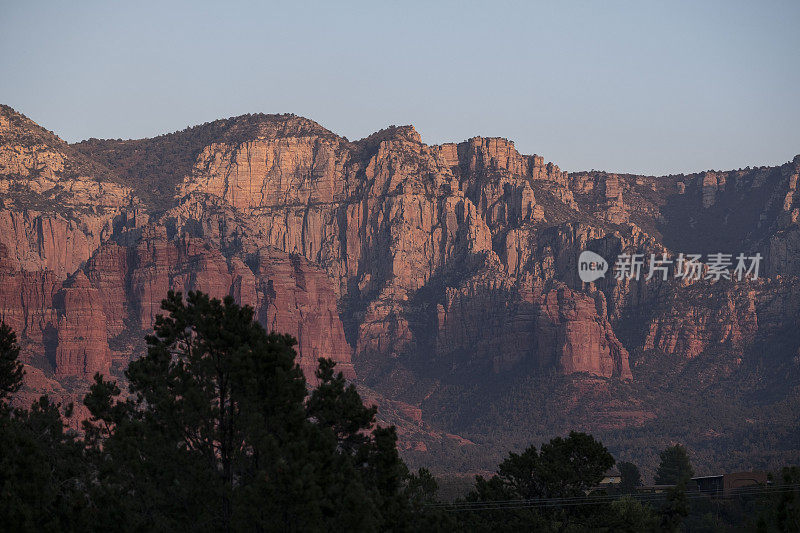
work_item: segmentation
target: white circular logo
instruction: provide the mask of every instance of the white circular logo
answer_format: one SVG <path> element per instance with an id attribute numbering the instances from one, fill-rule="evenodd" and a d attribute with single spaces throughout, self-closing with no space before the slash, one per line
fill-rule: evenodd
<path id="1" fill-rule="evenodd" d="M 586 283 L 593 282 L 604 276 L 608 269 L 608 264 L 603 257 L 591 251 L 586 250 L 581 253 L 578 260 L 578 273 L 581 280 Z"/>

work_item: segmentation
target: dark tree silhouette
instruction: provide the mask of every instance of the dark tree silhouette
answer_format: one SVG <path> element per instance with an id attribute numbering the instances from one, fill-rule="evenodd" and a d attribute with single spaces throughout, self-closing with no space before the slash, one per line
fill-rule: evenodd
<path id="1" fill-rule="evenodd" d="M 146 356 L 130 364 L 126 373 L 131 396 L 120 399 L 117 385 L 97 376 L 85 403 L 93 416 L 84 426 L 99 465 L 97 497 L 101 527 L 113 528 L 123 522 L 128 528 L 154 530 L 193 529 L 278 531 L 330 529 L 368 531 L 403 528 L 425 510 L 411 505 L 408 491 L 413 479 L 397 453 L 395 429 L 375 425 L 375 409 L 364 406 L 355 388 L 334 371 L 334 362 L 322 359 L 317 374 L 320 384 L 308 397 L 305 377 L 295 362 L 294 339 L 286 335 L 268 334 L 253 318 L 253 309 L 239 306 L 230 297 L 222 301 L 191 291 L 185 302 L 180 293 L 170 293 L 161 305 L 166 314 L 157 318 Z"/>
<path id="2" fill-rule="evenodd" d="M 619 488 L 622 492 L 627 494 L 635 492 L 636 488 L 642 485 L 640 472 L 637 466 L 630 462 L 623 461 L 617 464 L 621 479 Z"/>
<path id="3" fill-rule="evenodd" d="M 656 472 L 655 479 L 655 483 L 661 485 L 674 485 L 687 482 L 694 476 L 694 472 L 690 462 L 686 448 L 679 444 L 664 449 L 660 454 L 661 462 Z"/>
<path id="4" fill-rule="evenodd" d="M 7 324 L 3 323 L 0 326 L 0 403 L 3 403 L 9 396 L 18 391 L 22 384 L 24 373 L 22 364 L 18 361 L 19 351 L 15 334 Z"/>

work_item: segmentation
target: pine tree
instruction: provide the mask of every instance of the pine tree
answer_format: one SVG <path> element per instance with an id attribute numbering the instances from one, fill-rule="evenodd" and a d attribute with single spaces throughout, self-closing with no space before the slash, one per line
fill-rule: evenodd
<path id="1" fill-rule="evenodd" d="M 16 342 L 16 335 L 9 326 L 4 323 L 0 323 L 0 405 L 4 404 L 8 397 L 19 390 L 22 384 L 24 373 L 23 366 L 18 360 L 19 352 L 19 348 Z"/>
<path id="2" fill-rule="evenodd" d="M 221 302 L 201 293 L 190 292 L 185 302 L 181 294 L 170 292 L 161 307 L 169 314 L 158 317 L 144 357 L 128 365 L 129 398 L 120 398 L 118 385 L 97 376 L 85 403 L 93 416 L 86 424 L 86 433 L 98 465 L 95 501 L 104 512 L 99 520 L 102 528 L 123 524 L 130 529 L 167 530 L 199 529 L 280 531 L 332 529 L 370 531 L 405 528 L 422 510 L 412 507 L 407 490 L 411 478 L 397 451 L 395 430 L 375 425 L 375 407 L 365 407 L 354 386 L 334 371 L 334 363 L 322 358 L 317 374 L 319 385 L 308 397 L 305 377 L 295 362 L 294 338 L 267 332 L 253 320 L 253 309 L 239 306 L 229 297 Z"/>
<path id="3" fill-rule="evenodd" d="M 613 502 L 610 506 L 610 512 L 606 514 L 598 525 L 608 531 L 613 531 L 619 533 L 638 533 L 648 531 L 657 531 L 659 523 L 659 516 L 655 513 L 650 505 L 641 502 L 630 496 L 625 496 Z"/>
<path id="4" fill-rule="evenodd" d="M 2 529 L 10 531 L 52 531 L 89 529 L 91 513 L 86 488 L 90 478 L 82 447 L 73 435 L 65 431 L 60 404 L 52 403 L 46 395 L 34 402 L 30 409 L 12 409 L 5 403 L 22 386 L 23 370 L 18 360 L 19 350 L 13 331 L 4 324 L 0 328 L 0 511 Z M 66 417 L 71 415 L 72 405 L 65 408 Z"/>
<path id="5" fill-rule="evenodd" d="M 669 489 L 666 500 L 662 505 L 661 512 L 661 526 L 662 530 L 669 532 L 679 531 L 684 520 L 689 513 L 689 506 L 684 482 L 679 482 L 676 486 Z"/>
<path id="6" fill-rule="evenodd" d="M 480 476 L 476 477 L 475 489 L 466 497 L 469 502 L 502 502 L 512 500 L 558 499 L 585 496 L 587 491 L 598 484 L 607 470 L 615 464 L 614 459 L 604 446 L 590 435 L 572 431 L 567 438 L 558 437 L 545 444 L 537 451 L 536 446 L 532 445 L 520 454 L 512 453 L 499 466 L 496 475 L 487 480 Z M 480 531 L 489 529 L 493 530 L 514 531 L 521 529 L 543 530 L 565 528 L 586 528 L 597 523 L 598 515 L 607 512 L 605 506 L 565 509 L 552 506 L 536 508 L 504 509 L 459 514 L 460 526 Z"/>
<path id="7" fill-rule="evenodd" d="M 678 444 L 664 449 L 660 454 L 661 461 L 655 475 L 655 483 L 658 485 L 675 485 L 688 482 L 694 476 L 694 472 L 690 462 L 686 448 Z"/>
<path id="8" fill-rule="evenodd" d="M 622 461 L 616 464 L 620 474 L 620 481 L 619 490 L 627 494 L 635 492 L 636 488 L 642 485 L 641 476 L 638 468 L 634 463 Z"/>
<path id="9" fill-rule="evenodd" d="M 585 433 L 571 431 L 567 438 L 558 437 L 541 446 L 540 454 L 541 472 L 546 497 L 567 497 L 585 494 L 587 490 L 597 485 L 602 479 L 605 472 L 615 464 L 615 460 L 604 446 L 592 436 Z"/>

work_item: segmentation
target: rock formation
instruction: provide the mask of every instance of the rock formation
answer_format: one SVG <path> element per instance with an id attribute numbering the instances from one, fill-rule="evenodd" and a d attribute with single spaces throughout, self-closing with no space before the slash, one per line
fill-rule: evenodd
<path id="1" fill-rule="evenodd" d="M 791 369 L 800 344 L 791 334 L 799 311 L 800 198 L 797 192 L 800 156 L 781 166 L 658 177 L 590 171 L 567 174 L 540 156 L 520 154 L 509 139 L 476 137 L 460 143 L 427 146 L 412 126 L 392 126 L 355 142 L 338 136 L 310 120 L 292 115 L 248 115 L 209 123 L 151 139 L 123 141 L 93 139 L 71 146 L 6 106 L 0 112 L 0 315 L 20 333 L 28 365 L 39 370 L 43 388 L 97 371 L 117 373 L 141 347 L 142 332 L 150 329 L 167 290 L 200 290 L 252 306 L 263 326 L 298 338 L 299 363 L 311 382 L 317 357 L 333 357 L 343 371 L 412 426 L 427 419 L 426 408 L 480 376 L 495 387 L 523 376 L 561 376 L 594 398 L 608 397 L 619 387 L 637 386 L 639 376 L 654 376 L 666 360 L 674 372 L 696 372 L 711 384 L 739 368 L 769 365 L 754 347 L 763 342 L 774 348 L 776 368 Z M 615 279 L 613 267 L 618 254 L 667 255 L 716 252 L 762 254 L 761 279 L 741 282 L 668 279 Z M 578 254 L 589 248 L 612 264 L 606 276 L 592 283 L 581 283 L 576 268 Z M 626 405 L 602 405 L 615 427 L 642 423 L 656 416 L 628 398 Z"/>
<path id="2" fill-rule="evenodd" d="M 220 299 L 231 294 L 239 303 L 253 306 L 265 327 L 298 337 L 299 363 L 312 383 L 318 357 L 332 357 L 346 375 L 352 379 L 351 349 L 345 340 L 334 291 L 326 274 L 303 258 L 268 248 L 258 248 L 256 256 L 232 253 L 225 257 L 213 243 L 180 230 L 168 237 L 167 225 L 172 216 L 150 223 L 147 210 L 118 176 L 88 159 L 51 134 L 5 106 L 0 111 L 0 189 L 3 193 L 0 219 L 0 315 L 20 336 L 29 362 L 42 366 L 57 379 L 72 376 L 90 378 L 95 372 L 110 373 L 112 360 L 109 339 L 150 329 L 168 290 L 200 290 Z"/>
<path id="3" fill-rule="evenodd" d="M 70 376 L 79 376 L 89 378 L 98 372 L 108 376 L 110 369 L 110 357 L 106 327 L 106 319 L 98 289 L 92 287 L 88 279 L 80 269 L 71 279 L 67 280 L 54 298 L 56 307 L 59 312 L 58 322 L 55 326 L 57 330 L 57 345 L 55 357 L 55 373 L 57 377 Z"/>

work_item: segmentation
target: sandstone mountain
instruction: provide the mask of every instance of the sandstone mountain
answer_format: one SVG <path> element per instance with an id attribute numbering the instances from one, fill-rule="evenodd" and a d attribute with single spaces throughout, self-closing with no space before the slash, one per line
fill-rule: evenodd
<path id="1" fill-rule="evenodd" d="M 641 454 L 673 440 L 690 444 L 701 467 L 772 465 L 800 457 L 800 433 L 793 410 L 800 405 L 800 284 L 799 157 L 781 166 L 661 177 L 591 172 L 567 174 L 538 155 L 521 155 L 510 140 L 476 137 L 458 144 L 426 145 L 412 126 L 390 127 L 354 143 L 307 119 L 291 115 L 250 115 L 217 121 L 147 140 L 90 140 L 70 146 L 10 108 L 1 107 L 0 118 L 0 313 L 24 341 L 30 395 L 44 390 L 65 399 L 77 397 L 94 371 L 117 375 L 137 352 L 167 290 L 197 289 L 252 305 L 265 327 L 297 336 L 300 363 L 310 380 L 317 357 L 328 356 L 380 406 L 383 419 L 399 424 L 409 460 L 455 470 L 475 470 L 491 464 L 508 448 L 576 428 L 597 432 L 624 458 L 637 458 L 646 468 L 652 459 Z M 577 257 L 589 248 L 611 261 L 620 254 L 741 253 L 764 256 L 758 280 L 616 279 L 612 274 L 588 284 L 578 278 Z"/>

